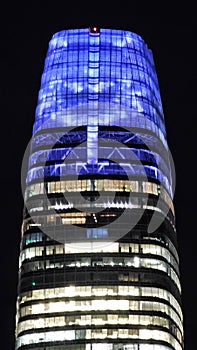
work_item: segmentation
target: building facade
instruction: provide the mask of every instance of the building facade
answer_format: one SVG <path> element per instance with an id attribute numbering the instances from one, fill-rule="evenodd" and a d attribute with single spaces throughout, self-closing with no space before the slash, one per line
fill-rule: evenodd
<path id="1" fill-rule="evenodd" d="M 140 36 L 129 31 L 94 28 L 64 30 L 54 34 L 50 41 L 44 66 L 29 151 L 24 194 L 24 211 L 19 262 L 19 275 L 16 322 L 16 350 L 65 350 L 183 350 L 183 323 L 177 239 L 173 201 L 173 171 L 168 148 L 161 98 L 152 53 Z"/>

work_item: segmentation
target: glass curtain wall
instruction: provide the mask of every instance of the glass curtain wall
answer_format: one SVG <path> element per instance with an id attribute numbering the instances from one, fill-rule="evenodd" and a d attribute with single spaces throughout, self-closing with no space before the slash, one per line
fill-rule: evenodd
<path id="1" fill-rule="evenodd" d="M 158 82 L 152 52 L 140 36 L 126 30 L 93 28 L 63 30 L 54 34 L 49 43 L 41 81 L 29 154 L 24 195 L 24 211 L 19 262 L 19 275 L 16 322 L 16 350 L 66 350 L 183 350 L 183 323 L 177 239 L 173 198 L 172 168 L 169 156 L 163 111 Z M 150 224 L 153 219 L 158 223 L 151 231 Z"/>

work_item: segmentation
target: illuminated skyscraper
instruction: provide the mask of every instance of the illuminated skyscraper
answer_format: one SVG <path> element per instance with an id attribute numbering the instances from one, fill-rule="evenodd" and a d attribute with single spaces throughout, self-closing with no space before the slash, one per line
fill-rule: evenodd
<path id="1" fill-rule="evenodd" d="M 181 304 L 181 292 L 173 200 L 173 168 L 167 144 L 165 125 L 159 88 L 152 53 L 140 36 L 128 31 L 93 28 L 85 29 L 64 30 L 55 34 L 50 42 L 42 76 L 26 174 L 24 217 L 22 228 L 16 325 L 16 350 L 66 350 L 183 350 L 183 324 Z"/>

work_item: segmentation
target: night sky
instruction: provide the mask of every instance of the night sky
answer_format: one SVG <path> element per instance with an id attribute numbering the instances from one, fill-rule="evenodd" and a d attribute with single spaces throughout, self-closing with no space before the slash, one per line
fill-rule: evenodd
<path id="1" fill-rule="evenodd" d="M 178 6 L 174 10 L 164 2 L 151 2 L 138 1 L 138 5 L 134 5 L 132 1 L 114 2 L 111 9 L 106 9 L 101 2 L 92 1 L 91 7 L 87 7 L 82 2 L 69 5 L 65 2 L 42 3 L 26 2 L 25 8 L 17 2 L 13 5 L 7 4 L 1 12 L 1 36 L 0 40 L 1 52 L 0 58 L 1 76 L 1 188 L 1 210 L 2 214 L 1 225 L 1 307 L 0 350 L 14 350 L 15 306 L 17 287 L 17 277 L 20 231 L 22 220 L 23 201 L 20 183 L 21 179 L 21 164 L 26 147 L 31 135 L 41 76 L 49 41 L 54 33 L 60 30 L 92 26 L 97 25 L 104 28 L 112 28 L 129 30 L 141 35 L 153 52 L 160 88 L 164 112 L 169 146 L 174 160 L 176 173 L 176 188 L 174 201 L 176 213 L 176 220 L 179 248 L 185 335 L 185 350 L 196 350 L 194 338 L 194 330 L 196 323 L 194 312 L 196 305 L 196 255 L 194 255 L 196 220 L 196 172 L 195 168 L 196 156 L 196 105 L 196 92 L 197 80 L 195 51 L 197 42 L 196 17 L 197 7 L 186 2 L 182 5 L 178 1 Z"/>

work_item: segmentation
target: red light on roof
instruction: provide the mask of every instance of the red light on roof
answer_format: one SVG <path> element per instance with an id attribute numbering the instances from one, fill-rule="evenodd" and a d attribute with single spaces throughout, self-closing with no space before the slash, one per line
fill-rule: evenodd
<path id="1" fill-rule="evenodd" d="M 89 29 L 90 33 L 99 33 L 100 32 L 100 28 L 99 28 L 95 26 L 94 27 L 90 27 Z"/>

